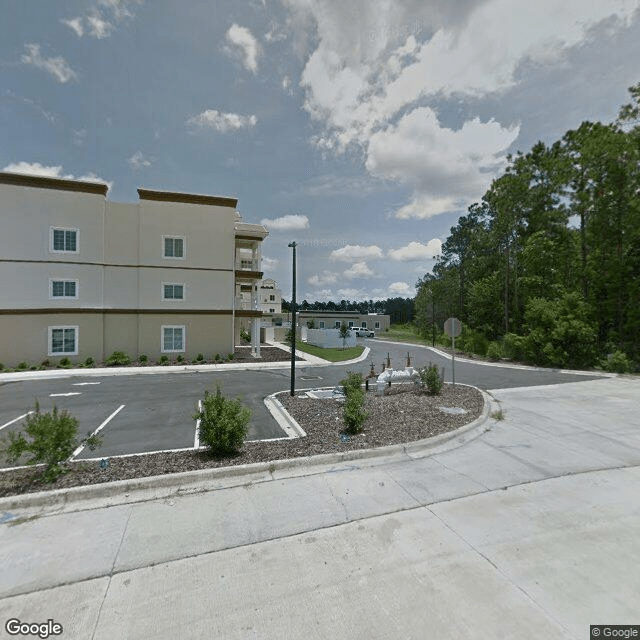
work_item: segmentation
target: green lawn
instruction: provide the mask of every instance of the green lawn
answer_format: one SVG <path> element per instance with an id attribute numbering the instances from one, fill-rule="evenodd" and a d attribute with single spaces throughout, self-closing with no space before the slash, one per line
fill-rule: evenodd
<path id="1" fill-rule="evenodd" d="M 308 354 L 316 356 L 332 362 L 338 362 L 358 358 L 362 353 L 365 347 L 359 346 L 343 349 L 335 348 L 322 348 L 304 343 L 296 342 L 296 351 L 303 351 Z"/>
<path id="2" fill-rule="evenodd" d="M 380 339 L 387 340 L 430 346 L 432 345 L 431 339 L 426 339 L 417 334 L 414 328 L 411 325 L 404 324 L 400 325 L 391 325 L 388 332 L 381 332 L 379 335 Z"/>

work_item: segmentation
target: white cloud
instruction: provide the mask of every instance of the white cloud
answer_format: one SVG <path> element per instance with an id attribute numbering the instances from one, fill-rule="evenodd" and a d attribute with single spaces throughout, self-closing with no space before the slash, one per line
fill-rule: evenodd
<path id="1" fill-rule="evenodd" d="M 347 245 L 339 249 L 332 251 L 329 258 L 333 260 L 350 261 L 358 259 L 362 259 L 383 258 L 383 251 L 376 245 L 363 246 L 357 245 Z"/>
<path id="2" fill-rule="evenodd" d="M 84 31 L 82 24 L 82 17 L 77 17 L 72 19 L 62 19 L 61 22 L 69 27 L 75 32 L 78 37 L 83 37 Z"/>
<path id="3" fill-rule="evenodd" d="M 374 276 L 375 274 L 368 266 L 365 261 L 361 261 L 355 263 L 350 267 L 343 272 L 344 276 L 349 279 L 362 278 Z"/>
<path id="4" fill-rule="evenodd" d="M 308 278 L 307 283 L 313 286 L 323 286 L 337 283 L 338 275 L 339 274 L 325 270 L 319 275 L 314 275 Z"/>
<path id="5" fill-rule="evenodd" d="M 408 245 L 395 249 L 389 249 L 387 256 L 395 261 L 415 261 L 427 259 L 433 259 L 435 255 L 441 255 L 442 243 L 439 239 L 432 239 L 425 245 L 415 241 L 410 242 Z"/>
<path id="6" fill-rule="evenodd" d="M 262 266 L 264 271 L 269 271 L 273 269 L 279 264 L 279 260 L 278 259 L 274 259 L 264 256 L 262 256 Z"/>
<path id="7" fill-rule="evenodd" d="M 86 20 L 89 26 L 89 34 L 98 39 L 101 39 L 109 37 L 114 28 L 113 24 L 104 19 L 101 13 L 97 11 L 94 11 L 85 17 Z"/>
<path id="8" fill-rule="evenodd" d="M 339 3 L 328 0 L 280 0 L 289 12 L 288 22 L 306 58 L 300 84 L 305 92 L 305 108 L 319 128 L 311 140 L 323 154 L 344 152 L 353 145 L 365 152 L 367 169 L 378 176 L 408 185 L 415 189 L 410 201 L 395 212 L 398 218 L 424 218 L 462 209 L 479 197 L 502 168 L 506 152 L 519 135 L 519 127 L 511 123 L 485 122 L 471 112 L 463 126 L 453 129 L 442 125 L 433 109 L 435 101 L 470 98 L 461 113 L 471 110 L 479 97 L 495 96 L 523 81 L 517 72 L 526 64 L 556 65 L 592 37 L 594 27 L 608 19 L 613 35 L 630 25 L 639 0 L 603 0 L 587 3 L 582 0 L 537 0 L 485 0 L 481 2 L 452 2 L 448 0 L 379 0 L 373 12 L 366 0 Z"/>
<path id="9" fill-rule="evenodd" d="M 250 128 L 255 126 L 258 118 L 254 115 L 246 116 L 233 113 L 226 113 L 215 110 L 206 110 L 201 113 L 188 119 L 187 124 L 191 126 L 203 129 L 213 129 L 221 133 L 226 133 L 230 131 L 235 131 L 244 128 Z"/>
<path id="10" fill-rule="evenodd" d="M 75 130 L 75 128 L 72 132 L 72 141 L 74 145 L 79 146 L 84 146 L 86 141 L 87 133 L 86 129 Z"/>
<path id="11" fill-rule="evenodd" d="M 338 295 L 344 298 L 349 299 L 362 297 L 362 291 L 359 289 L 348 288 L 346 289 L 338 289 L 337 292 Z"/>
<path id="12" fill-rule="evenodd" d="M 255 74 L 258 68 L 258 59 L 261 54 L 261 48 L 258 42 L 249 29 L 234 23 L 228 30 L 225 37 L 228 45 L 224 47 L 225 52 L 240 59 L 245 68 Z"/>
<path id="13" fill-rule="evenodd" d="M 23 63 L 31 65 L 46 71 L 55 77 L 58 82 L 63 83 L 77 79 L 77 75 L 62 56 L 47 58 L 42 56 L 39 45 L 31 43 L 25 45 L 27 52 L 22 55 L 21 60 Z"/>
<path id="14" fill-rule="evenodd" d="M 395 282 L 390 284 L 388 290 L 390 295 L 403 296 L 409 296 L 411 297 L 415 295 L 415 288 L 410 287 L 409 283 L 403 282 Z"/>
<path id="15" fill-rule="evenodd" d="M 16 163 L 12 163 L 4 167 L 2 170 L 7 172 L 14 173 L 74 180 L 89 182 L 95 182 L 107 184 L 108 188 L 111 189 L 113 185 L 113 181 L 108 181 L 98 176 L 92 171 L 78 177 L 71 174 L 64 174 L 62 166 L 58 165 L 49 166 L 38 163 L 32 163 L 21 161 Z"/>
<path id="16" fill-rule="evenodd" d="M 333 300 L 334 296 L 332 289 L 324 289 L 311 292 L 306 292 L 305 297 L 308 301 L 326 301 Z"/>
<path id="17" fill-rule="evenodd" d="M 266 226 L 271 230 L 300 230 L 309 228 L 309 218 L 305 215 L 294 215 L 290 214 L 274 219 L 269 219 L 265 218 L 261 220 L 261 224 Z"/>
<path id="18" fill-rule="evenodd" d="M 141 151 L 136 151 L 127 161 L 128 163 L 133 170 L 138 170 L 152 166 L 152 159 L 145 158 Z"/>

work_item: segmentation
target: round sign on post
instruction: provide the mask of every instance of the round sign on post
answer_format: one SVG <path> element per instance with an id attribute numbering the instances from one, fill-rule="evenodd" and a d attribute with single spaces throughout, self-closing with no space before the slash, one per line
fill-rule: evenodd
<path id="1" fill-rule="evenodd" d="M 447 319 L 444 325 L 444 331 L 448 336 L 453 338 L 457 337 L 461 334 L 462 328 L 462 323 L 456 318 L 452 317 Z"/>

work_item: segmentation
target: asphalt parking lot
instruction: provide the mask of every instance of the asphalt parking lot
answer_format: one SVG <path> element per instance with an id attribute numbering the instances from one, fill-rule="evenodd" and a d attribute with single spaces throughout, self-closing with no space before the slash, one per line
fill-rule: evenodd
<path id="1" fill-rule="evenodd" d="M 33 410 L 37 400 L 42 411 L 50 411 L 54 405 L 79 419 L 79 430 L 82 435 L 100 429 L 103 445 L 95 453 L 85 448 L 76 455 L 80 459 L 192 448 L 197 447 L 195 412 L 206 390 L 214 391 L 218 382 L 226 395 L 239 398 L 253 410 L 247 439 L 256 440 L 287 437 L 265 407 L 264 398 L 272 393 L 290 389 L 290 370 L 285 362 L 281 369 L 188 371 L 117 376 L 84 374 L 67 377 L 3 382 L 0 375 L 0 436 L 23 428 L 25 413 Z M 375 339 L 358 341 L 372 349 L 366 360 L 354 365 L 311 366 L 300 362 L 296 369 L 296 389 L 337 385 L 348 369 L 368 373 L 371 361 L 378 371 L 388 352 L 394 368 L 403 368 L 408 351 L 415 366 L 422 366 L 430 361 L 445 368 L 445 379 L 451 380 L 451 361 L 424 347 L 399 345 Z M 547 370 L 515 369 L 511 367 L 491 366 L 462 360 L 456 363 L 456 381 L 489 389 L 552 384 L 588 380 L 591 376 Z M 12 466 L 0 460 L 0 468 Z"/>

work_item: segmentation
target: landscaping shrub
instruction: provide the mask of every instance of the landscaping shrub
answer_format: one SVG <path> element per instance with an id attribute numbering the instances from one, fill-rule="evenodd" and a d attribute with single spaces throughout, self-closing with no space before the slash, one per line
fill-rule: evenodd
<path id="1" fill-rule="evenodd" d="M 105 364 L 108 366 L 125 366 L 131 364 L 131 360 L 129 356 L 125 352 L 119 351 L 114 351 L 108 359 L 107 359 Z"/>
<path id="2" fill-rule="evenodd" d="M 495 341 L 491 341 L 487 347 L 486 356 L 490 361 L 498 361 L 502 356 L 502 349 L 499 343 Z"/>
<path id="3" fill-rule="evenodd" d="M 513 333 L 506 333 L 503 340 L 503 348 L 505 357 L 511 360 L 522 361 L 526 360 L 526 338 Z"/>
<path id="4" fill-rule="evenodd" d="M 95 361 L 93 357 L 89 356 L 90 357 L 87 357 L 84 363 L 85 367 L 94 367 L 95 365 Z"/>
<path id="5" fill-rule="evenodd" d="M 178 363 L 182 363 L 184 362 L 184 358 L 181 354 L 179 355 L 178 355 L 176 359 Z"/>
<path id="6" fill-rule="evenodd" d="M 19 371 L 23 371 L 27 369 L 27 363 L 23 361 L 18 364 L 17 369 Z"/>
<path id="7" fill-rule="evenodd" d="M 49 482 L 55 481 L 65 470 L 62 465 L 81 443 L 93 450 L 103 442 L 99 436 L 89 434 L 79 443 L 77 439 L 78 420 L 64 410 L 59 413 L 55 405 L 51 413 L 41 413 L 37 402 L 34 411 L 25 418 L 25 428 L 26 436 L 22 433 L 9 432 L 7 439 L 3 439 L 0 447 L 0 451 L 10 463 L 14 463 L 25 453 L 32 454 L 26 463 L 32 465 L 44 463 L 45 467 L 42 477 L 42 481 Z"/>
<path id="8" fill-rule="evenodd" d="M 219 353 L 216 353 L 214 357 L 215 362 L 217 363 L 221 361 L 221 357 Z"/>
<path id="9" fill-rule="evenodd" d="M 203 362 L 204 360 L 205 359 L 203 354 L 202 353 L 198 353 L 196 359 L 197 362 Z"/>
<path id="10" fill-rule="evenodd" d="M 57 366 L 59 368 L 71 368 L 72 364 L 69 358 L 67 357 L 63 357 L 59 362 Z"/>
<path id="11" fill-rule="evenodd" d="M 241 339 L 247 342 L 251 342 L 251 333 L 247 332 L 243 327 L 240 332 L 240 335 Z"/>
<path id="12" fill-rule="evenodd" d="M 364 409 L 365 392 L 362 388 L 363 380 L 362 374 L 348 371 L 346 377 L 339 383 L 342 385 L 346 398 L 343 408 L 343 418 L 347 433 L 357 433 L 361 431 L 362 427 L 368 416 Z"/>
<path id="13" fill-rule="evenodd" d="M 34 371 L 38 370 L 38 366 L 36 365 L 31 365 L 29 368 L 29 370 Z"/>
<path id="14" fill-rule="evenodd" d="M 228 353 L 226 358 L 228 362 L 233 360 L 235 356 L 234 353 Z"/>
<path id="15" fill-rule="evenodd" d="M 0 371 L 4 370 L 4 364 L 2 363 L 0 363 Z"/>
<path id="16" fill-rule="evenodd" d="M 242 446 L 246 437 L 251 411 L 237 399 L 229 399 L 224 396 L 218 383 L 215 395 L 206 390 L 201 409 L 193 418 L 200 420 L 199 434 L 201 442 L 207 446 L 212 454 L 219 456 L 237 453 Z"/>
<path id="17" fill-rule="evenodd" d="M 42 361 L 41 366 L 44 367 L 49 367 L 50 365 L 50 361 L 47 359 L 46 359 Z"/>
<path id="18" fill-rule="evenodd" d="M 617 350 L 608 357 L 604 363 L 604 367 L 608 372 L 623 373 L 629 373 L 631 369 L 631 362 L 624 352 Z"/>
<path id="19" fill-rule="evenodd" d="M 432 395 L 439 395 L 442 389 L 443 381 L 439 374 L 437 366 L 431 364 L 427 367 L 424 367 L 418 371 L 422 385 L 426 387 L 429 394 Z"/>
<path id="20" fill-rule="evenodd" d="M 148 356 L 145 354 L 140 354 L 138 358 L 139 363 L 145 365 L 148 363 Z"/>
<path id="21" fill-rule="evenodd" d="M 167 355 L 166 354 L 162 354 L 159 360 L 159 363 L 162 365 L 166 365 L 169 363 L 169 359 Z"/>

